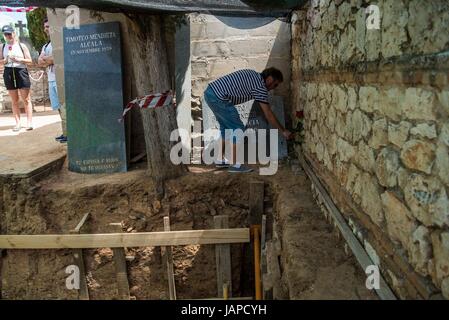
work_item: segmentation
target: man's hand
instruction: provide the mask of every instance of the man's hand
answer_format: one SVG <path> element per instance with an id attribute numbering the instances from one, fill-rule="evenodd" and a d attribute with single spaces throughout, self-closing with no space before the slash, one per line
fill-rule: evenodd
<path id="1" fill-rule="evenodd" d="M 288 140 L 292 139 L 293 137 L 293 133 L 286 129 L 282 131 L 282 133 L 284 137 Z"/>

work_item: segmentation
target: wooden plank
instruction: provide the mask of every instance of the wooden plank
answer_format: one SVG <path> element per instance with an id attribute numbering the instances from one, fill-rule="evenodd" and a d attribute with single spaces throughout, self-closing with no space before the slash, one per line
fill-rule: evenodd
<path id="1" fill-rule="evenodd" d="M 261 251 L 260 256 L 263 257 L 263 253 L 265 249 L 266 235 L 266 215 L 263 215 L 262 217 L 261 234 Z"/>
<path id="2" fill-rule="evenodd" d="M 70 232 L 76 234 L 80 233 L 80 231 L 86 221 L 90 215 L 90 213 L 86 213 L 82 218 L 76 227 Z"/>
<path id="3" fill-rule="evenodd" d="M 252 181 L 250 183 L 249 206 L 249 219 L 250 225 L 260 225 L 262 221 L 262 216 L 264 208 L 264 182 L 258 181 Z"/>
<path id="4" fill-rule="evenodd" d="M 137 247 L 180 245 L 203 244 L 242 243 L 246 243 L 250 240 L 248 228 L 237 228 L 235 229 L 203 230 L 173 231 L 167 232 L 118 233 L 98 234 L 79 234 L 69 235 L 63 234 L 57 235 L 0 235 L 0 248 L 5 249 L 49 249 L 72 248 L 104 248 Z"/>
<path id="5" fill-rule="evenodd" d="M 137 155 L 130 160 L 130 163 L 135 163 L 139 161 L 145 157 L 146 155 L 146 151 L 143 152 Z"/>
<path id="6" fill-rule="evenodd" d="M 217 297 L 224 297 L 223 285 L 227 285 L 227 289 L 228 297 L 232 297 L 232 278 L 231 263 L 231 259 L 230 244 L 219 244 L 215 246 L 216 256 L 217 287 Z M 229 220 L 228 216 L 224 215 L 214 216 L 214 225 L 215 229 L 225 229 L 229 227 Z"/>
<path id="7" fill-rule="evenodd" d="M 80 280 L 79 299 L 82 300 L 89 300 L 90 298 L 87 283 L 86 273 L 85 269 L 85 265 L 83 255 L 83 249 L 74 249 L 74 264 L 79 267 L 80 276 Z"/>
<path id="8" fill-rule="evenodd" d="M 117 283 L 119 300 L 130 300 L 130 294 L 128 278 L 127 273 L 126 261 L 125 248 L 113 248 L 113 257 L 115 266 Z M 122 227 L 121 223 L 110 223 L 111 226 L 115 232 L 122 232 Z"/>
<path id="9" fill-rule="evenodd" d="M 74 264 L 78 267 L 80 274 L 80 288 L 78 293 L 80 300 L 88 300 L 90 299 L 87 282 L 84 259 L 83 254 L 83 249 L 77 248 L 79 249 L 74 249 Z M 78 224 L 74 229 L 69 232 L 72 234 L 80 234 L 81 230 L 88 218 L 90 214 L 86 213 L 82 218 Z"/>
<path id="10" fill-rule="evenodd" d="M 325 189 L 306 161 L 303 155 L 298 156 L 301 165 L 316 188 L 324 200 L 324 204 L 332 216 L 334 221 L 350 248 L 357 260 L 364 270 L 371 265 L 375 265 L 348 225 L 339 210 L 335 205 Z M 396 300 L 396 297 L 389 287 L 382 275 L 380 273 L 380 289 L 376 289 L 376 292 L 382 300 Z"/>
<path id="11" fill-rule="evenodd" d="M 173 258 L 172 251 L 172 247 L 170 246 L 166 246 L 165 249 L 166 257 L 167 273 L 167 277 L 169 286 L 169 290 L 170 300 L 176 300 L 176 290 L 174 276 Z M 164 231 L 170 231 L 170 221 L 168 216 L 164 216 Z"/>

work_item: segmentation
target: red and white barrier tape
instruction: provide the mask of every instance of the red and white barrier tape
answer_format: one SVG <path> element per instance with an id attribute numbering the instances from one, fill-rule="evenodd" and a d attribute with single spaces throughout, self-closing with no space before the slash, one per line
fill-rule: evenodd
<path id="1" fill-rule="evenodd" d="M 29 12 L 34 10 L 38 8 L 36 7 L 12 7 L 0 6 L 0 12 Z"/>
<path id="2" fill-rule="evenodd" d="M 123 120 L 127 112 L 128 112 L 134 107 L 138 107 L 142 109 L 149 108 L 154 108 L 167 106 L 173 103 L 173 94 L 169 91 L 164 93 L 152 94 L 137 98 L 128 103 L 125 108 L 123 112 L 122 117 L 119 121 L 120 122 Z"/>

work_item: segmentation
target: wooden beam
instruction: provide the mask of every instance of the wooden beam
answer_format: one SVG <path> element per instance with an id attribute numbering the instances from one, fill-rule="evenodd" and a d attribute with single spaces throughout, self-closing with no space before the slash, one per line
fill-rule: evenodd
<path id="1" fill-rule="evenodd" d="M 90 300 L 89 292 L 88 290 L 86 274 L 83 253 L 83 249 L 79 248 L 74 249 L 74 264 L 79 268 L 80 274 L 80 288 L 78 293 L 80 300 Z M 69 232 L 72 234 L 80 234 L 82 228 L 89 217 L 91 213 L 86 213 L 82 218 L 76 227 Z"/>
<path id="2" fill-rule="evenodd" d="M 298 156 L 301 165 L 323 199 L 325 205 L 332 217 L 334 222 L 338 228 L 357 260 L 364 270 L 371 265 L 375 265 L 348 225 L 343 216 L 330 197 L 318 178 L 314 173 L 302 154 Z M 396 297 L 389 287 L 382 275 L 380 273 L 380 289 L 376 289 L 376 292 L 382 300 L 396 300 Z"/>
<path id="3" fill-rule="evenodd" d="M 262 220 L 262 216 L 264 208 L 264 182 L 260 181 L 252 181 L 250 183 L 249 206 L 249 219 L 250 225 L 261 225 Z"/>
<path id="4" fill-rule="evenodd" d="M 126 263 L 125 252 L 124 247 L 120 248 L 113 248 L 113 257 L 116 271 L 116 275 L 118 291 L 118 295 L 120 300 L 130 300 L 130 294 Z M 115 232 L 122 232 L 122 223 L 110 223 L 111 226 Z"/>
<path id="5" fill-rule="evenodd" d="M 176 290 L 174 276 L 173 258 L 172 253 L 172 247 L 170 246 L 166 246 L 165 249 L 166 259 L 167 271 L 167 275 L 169 287 L 169 290 L 170 300 L 176 300 Z M 168 216 L 164 216 L 164 231 L 170 231 L 170 221 Z"/>
<path id="6" fill-rule="evenodd" d="M 160 232 L 126 233 L 93 234 L 55 235 L 0 235 L 0 248 L 5 249 L 51 249 L 74 248 L 109 248 L 132 247 L 140 247 L 178 245 L 207 244 L 236 243 L 246 243 L 250 241 L 248 228 L 238 228 L 234 229 L 200 230 Z"/>
<path id="7" fill-rule="evenodd" d="M 216 262 L 217 284 L 217 297 L 224 297 L 224 291 L 223 289 L 224 285 L 227 285 L 227 289 L 228 297 L 232 297 L 232 280 L 231 263 L 231 259 L 230 244 L 219 244 L 215 246 L 216 254 Z M 229 220 L 228 216 L 224 215 L 214 216 L 214 225 L 215 229 L 225 229 L 229 227 Z"/>
<path id="8" fill-rule="evenodd" d="M 76 229 L 71 230 L 70 234 L 71 233 L 76 234 L 80 233 L 81 228 L 83 227 L 86 221 L 90 215 L 90 213 L 86 213 L 82 218 L 78 224 L 75 228 Z"/>

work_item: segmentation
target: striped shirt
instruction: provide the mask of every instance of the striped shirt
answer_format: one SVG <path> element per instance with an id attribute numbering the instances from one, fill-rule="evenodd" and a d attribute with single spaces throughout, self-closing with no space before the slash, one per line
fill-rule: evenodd
<path id="1" fill-rule="evenodd" d="M 268 92 L 263 78 L 261 74 L 253 70 L 243 69 L 224 76 L 210 83 L 210 86 L 218 98 L 225 101 L 229 101 L 235 105 L 244 103 L 250 100 L 255 100 L 259 102 L 268 103 Z"/>

